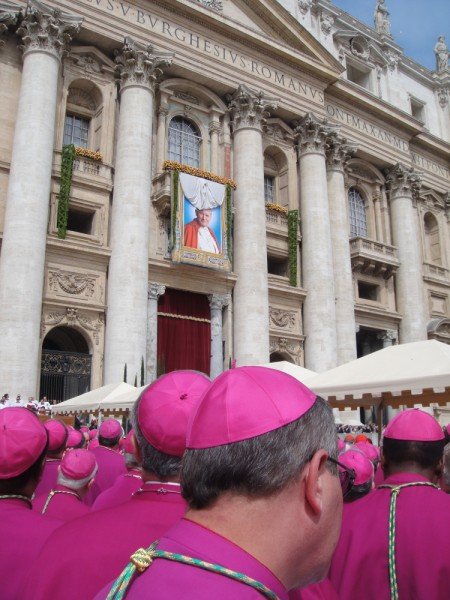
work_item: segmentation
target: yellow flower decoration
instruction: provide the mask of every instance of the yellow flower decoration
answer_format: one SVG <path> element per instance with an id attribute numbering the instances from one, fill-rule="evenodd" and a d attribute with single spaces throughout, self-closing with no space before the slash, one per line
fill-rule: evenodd
<path id="1" fill-rule="evenodd" d="M 80 147 L 75 147 L 75 155 L 83 157 L 88 158 L 95 161 L 101 162 L 103 158 L 101 153 L 97 151 L 90 150 L 86 148 Z"/>
<path id="2" fill-rule="evenodd" d="M 231 179 L 217 175 L 208 171 L 203 170 L 198 168 L 186 165 L 173 161 L 166 160 L 163 164 L 164 170 L 174 170 L 186 173 L 194 176 L 199 177 L 220 183 L 224 185 L 230 185 L 234 189 L 236 189 L 236 183 Z"/>
<path id="3" fill-rule="evenodd" d="M 271 203 L 266 203 L 266 210 L 268 210 L 281 213 L 287 215 L 289 210 L 285 207 L 277 204 Z"/>

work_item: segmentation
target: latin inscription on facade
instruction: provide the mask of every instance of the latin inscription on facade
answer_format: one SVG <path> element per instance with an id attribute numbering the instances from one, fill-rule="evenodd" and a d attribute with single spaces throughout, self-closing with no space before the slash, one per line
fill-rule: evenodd
<path id="1" fill-rule="evenodd" d="M 411 152 L 412 162 L 415 167 L 417 167 L 417 170 L 425 170 L 450 181 L 450 170 L 447 166 L 430 159 L 414 152 Z"/>
<path id="2" fill-rule="evenodd" d="M 371 123 L 365 119 L 350 112 L 344 109 L 331 104 L 326 104 L 326 112 L 328 116 L 336 120 L 362 132 L 373 138 L 377 139 L 386 144 L 406 153 L 409 153 L 409 146 L 408 142 L 380 127 Z"/>
<path id="3" fill-rule="evenodd" d="M 202 35 L 189 30 L 152 12 L 140 9 L 129 3 L 115 0 L 83 0 L 83 2 L 97 7 L 131 23 L 139 25 L 154 33 L 165 37 L 173 42 L 175 53 L 177 45 L 188 47 L 204 55 L 208 55 L 235 68 L 240 71 L 244 71 L 259 79 L 268 81 L 292 93 L 298 94 L 319 105 L 324 106 L 324 95 L 322 91 L 308 83 L 301 80 L 238 51 L 224 45 Z"/>

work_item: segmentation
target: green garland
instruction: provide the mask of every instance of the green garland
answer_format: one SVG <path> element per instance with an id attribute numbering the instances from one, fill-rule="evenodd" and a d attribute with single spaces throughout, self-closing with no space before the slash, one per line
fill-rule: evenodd
<path id="1" fill-rule="evenodd" d="M 227 230 L 227 241 L 228 257 L 231 263 L 232 259 L 232 224 L 233 219 L 232 210 L 232 190 L 231 185 L 228 184 L 226 187 L 226 208 Z"/>
<path id="2" fill-rule="evenodd" d="M 73 164 L 75 157 L 75 146 L 72 144 L 63 146 L 62 150 L 61 163 L 60 190 L 58 196 L 57 220 L 58 238 L 65 240 L 67 229 L 70 193 L 72 181 Z"/>
<path id="3" fill-rule="evenodd" d="M 296 287 L 297 285 L 297 250 L 298 214 L 298 210 L 292 210 L 288 212 L 288 258 L 289 280 L 290 285 Z"/>
<path id="4" fill-rule="evenodd" d="M 178 204 L 178 198 L 179 176 L 179 171 L 175 169 L 172 173 L 172 191 L 171 224 L 172 244 L 172 248 L 176 248 L 176 227 Z"/>

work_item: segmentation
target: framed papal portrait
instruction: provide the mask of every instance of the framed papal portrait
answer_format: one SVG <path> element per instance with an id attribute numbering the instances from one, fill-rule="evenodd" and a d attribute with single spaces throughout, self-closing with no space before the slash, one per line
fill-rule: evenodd
<path id="1" fill-rule="evenodd" d="M 198 176 L 183 172 L 177 172 L 177 176 L 173 177 L 172 185 L 177 187 L 172 192 L 172 225 L 175 229 L 173 237 L 172 259 L 176 262 L 197 265 L 202 267 L 231 271 L 230 250 L 230 241 L 228 217 L 230 212 L 228 204 L 230 200 L 227 191 L 227 185 Z"/>

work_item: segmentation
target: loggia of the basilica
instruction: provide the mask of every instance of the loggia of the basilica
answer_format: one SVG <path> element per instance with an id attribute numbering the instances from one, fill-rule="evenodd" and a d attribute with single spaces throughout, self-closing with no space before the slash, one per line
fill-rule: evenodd
<path id="1" fill-rule="evenodd" d="M 433 338 L 450 343 L 450 77 L 446 40 L 441 36 L 429 51 L 437 57 L 433 72 L 406 56 L 390 32 L 389 3 L 374 1 L 374 27 L 369 27 L 325 0 L 0 0 L 0 392 L 62 399 L 123 379 L 139 385 L 175 368 L 199 369 L 214 377 L 235 360 L 238 365 L 286 360 L 319 372 L 389 345 Z"/>

